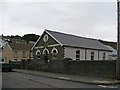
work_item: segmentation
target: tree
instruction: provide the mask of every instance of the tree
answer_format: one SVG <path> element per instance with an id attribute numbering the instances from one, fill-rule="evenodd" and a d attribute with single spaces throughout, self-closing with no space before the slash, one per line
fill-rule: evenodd
<path id="1" fill-rule="evenodd" d="M 112 47 L 117 50 L 117 42 L 114 42 L 110 41 L 112 42 L 108 41 L 99 40 L 100 42 L 106 45 L 108 45 Z"/>
<path id="2" fill-rule="evenodd" d="M 26 35 L 22 36 L 22 39 L 26 40 L 27 42 L 31 41 L 35 41 L 35 43 L 40 36 L 35 34 L 25 34 Z"/>
<path id="3" fill-rule="evenodd" d="M 14 38 L 21 39 L 21 36 L 17 35 L 13 36 L 11 34 L 11 38 Z"/>

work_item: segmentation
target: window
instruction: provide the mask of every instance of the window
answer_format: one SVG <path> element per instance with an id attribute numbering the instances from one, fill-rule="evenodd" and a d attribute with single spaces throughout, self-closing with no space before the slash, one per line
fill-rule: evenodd
<path id="1" fill-rule="evenodd" d="M 53 60 L 56 60 L 57 59 L 57 55 L 55 54 L 53 54 L 52 57 Z"/>
<path id="2" fill-rule="evenodd" d="M 18 51 L 14 51 L 14 58 L 18 58 Z"/>
<path id="3" fill-rule="evenodd" d="M 103 53 L 103 60 L 105 60 L 105 55 L 107 54 Z"/>
<path id="4" fill-rule="evenodd" d="M 43 52 L 45 63 L 48 63 L 49 61 L 49 51 L 45 46 L 45 50 L 44 48 Z"/>
<path id="5" fill-rule="evenodd" d="M 94 52 L 92 50 L 91 55 L 91 60 L 94 60 Z"/>
<path id="6" fill-rule="evenodd" d="M 48 41 L 48 35 L 47 34 L 43 37 L 43 41 L 46 42 Z"/>
<path id="7" fill-rule="evenodd" d="M 46 54 L 48 55 L 49 53 L 49 51 L 46 47 L 43 51 L 43 54 L 47 55 Z"/>
<path id="8" fill-rule="evenodd" d="M 53 60 L 57 59 L 57 51 L 55 50 L 53 50 L 52 57 Z"/>
<path id="9" fill-rule="evenodd" d="M 76 53 L 76 60 L 80 60 L 80 50 L 77 50 Z"/>
<path id="10" fill-rule="evenodd" d="M 58 54 L 58 50 L 54 47 L 51 52 L 53 54 Z"/>
<path id="11" fill-rule="evenodd" d="M 26 52 L 24 50 L 22 53 L 22 58 L 26 58 Z"/>
<path id="12" fill-rule="evenodd" d="M 13 59 L 16 61 L 17 61 L 17 59 Z"/>
<path id="13" fill-rule="evenodd" d="M 53 50 L 53 54 L 56 54 L 58 52 L 55 50 Z"/>
<path id="14" fill-rule="evenodd" d="M 30 58 L 33 59 L 33 52 L 30 52 Z"/>
<path id="15" fill-rule="evenodd" d="M 38 54 L 37 59 L 40 59 L 40 55 L 39 56 Z"/>
<path id="16" fill-rule="evenodd" d="M 2 62 L 4 62 L 4 59 L 2 59 Z"/>
<path id="17" fill-rule="evenodd" d="M 51 52 L 52 54 L 52 59 L 55 60 L 57 59 L 58 50 L 54 47 Z"/>
<path id="18" fill-rule="evenodd" d="M 41 50 L 38 50 L 36 51 L 37 59 L 40 59 L 41 52 L 39 51 Z"/>

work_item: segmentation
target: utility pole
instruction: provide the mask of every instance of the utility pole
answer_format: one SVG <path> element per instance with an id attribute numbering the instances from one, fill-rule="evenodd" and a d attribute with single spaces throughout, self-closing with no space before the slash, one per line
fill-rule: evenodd
<path id="1" fill-rule="evenodd" d="M 118 0 L 117 1 L 117 54 L 116 67 L 116 79 L 119 80 L 120 80 L 120 1 Z"/>

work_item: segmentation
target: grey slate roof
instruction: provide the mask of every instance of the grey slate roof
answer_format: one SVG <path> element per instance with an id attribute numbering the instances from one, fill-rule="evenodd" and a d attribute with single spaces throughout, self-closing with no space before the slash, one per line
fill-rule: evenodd
<path id="1" fill-rule="evenodd" d="M 103 44 L 98 41 L 99 40 L 87 38 L 73 35 L 69 34 L 62 33 L 54 31 L 46 30 L 49 34 L 50 34 L 62 44 L 65 46 L 79 47 L 84 48 L 97 49 L 101 50 L 105 50 L 112 51 L 108 48 Z"/>

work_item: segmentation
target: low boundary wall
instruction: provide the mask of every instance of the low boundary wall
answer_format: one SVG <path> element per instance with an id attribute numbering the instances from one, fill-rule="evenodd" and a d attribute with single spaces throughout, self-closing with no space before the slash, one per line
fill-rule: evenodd
<path id="1" fill-rule="evenodd" d="M 103 60 L 105 61 L 101 60 L 102 61 L 98 60 L 90 61 L 85 60 L 87 61 L 81 61 L 65 60 L 53 60 L 48 63 L 41 63 L 41 61 L 37 61 L 33 60 L 35 61 L 21 61 L 21 63 L 19 63 L 19 68 L 26 69 L 34 70 L 43 71 L 51 72 L 60 73 L 70 74 L 79 75 L 85 75 L 89 76 L 102 77 L 115 78 L 116 66 L 116 60 Z M 18 68 L 18 66 L 17 65 L 13 65 L 17 67 L 14 68 Z"/>

